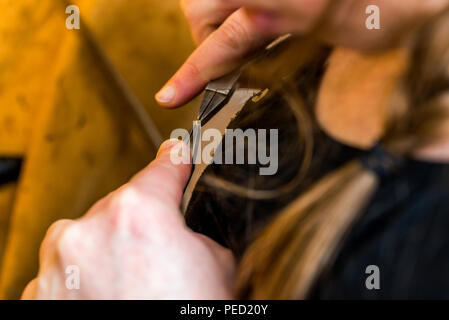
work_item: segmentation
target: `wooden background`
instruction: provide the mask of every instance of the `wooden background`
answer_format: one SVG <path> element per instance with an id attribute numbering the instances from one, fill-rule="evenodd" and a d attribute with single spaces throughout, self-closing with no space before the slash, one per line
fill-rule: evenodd
<path id="1" fill-rule="evenodd" d="M 133 119 L 132 113 L 100 66 L 101 62 L 86 43 L 82 30 L 67 30 L 65 24 L 67 3 L 62 0 L 0 0 L 0 157 L 23 157 L 25 161 L 19 182 L 0 187 L 0 298 L 6 299 L 19 298 L 26 284 L 35 276 L 38 269 L 38 257 L 39 245 L 51 223 L 62 218 L 76 218 L 83 214 L 94 202 L 126 181 L 154 157 L 156 148 L 146 140 L 143 132 Z M 198 106 L 197 100 L 184 108 L 176 110 L 161 110 L 152 97 L 194 48 L 177 0 L 80 0 L 72 2 L 79 6 L 82 18 L 87 28 L 91 30 L 96 40 L 150 115 L 165 139 L 174 128 L 189 128 Z"/>

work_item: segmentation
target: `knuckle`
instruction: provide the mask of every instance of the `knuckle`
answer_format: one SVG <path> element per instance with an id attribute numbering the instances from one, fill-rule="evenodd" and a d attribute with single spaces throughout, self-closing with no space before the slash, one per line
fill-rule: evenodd
<path id="1" fill-rule="evenodd" d="M 201 71 L 195 62 L 191 61 L 187 61 L 183 66 L 184 70 L 188 76 L 189 78 L 196 79 L 198 78 L 208 81 L 208 79 L 203 79 L 203 75 Z"/>
<path id="2" fill-rule="evenodd" d="M 49 289 L 48 282 L 46 278 L 42 276 L 38 276 L 38 277 L 33 279 L 27 286 L 24 291 L 22 299 L 28 300 L 31 299 L 41 299 L 39 298 L 44 297 L 49 294 Z"/>
<path id="3" fill-rule="evenodd" d="M 108 210 L 108 215 L 109 221 L 111 225 L 114 229 L 120 229 L 129 228 L 129 224 L 133 221 L 134 217 L 138 217 L 140 215 L 134 213 L 138 211 L 139 205 L 139 195 L 136 189 L 128 185 L 126 185 L 120 189 L 111 197 Z"/>
<path id="4" fill-rule="evenodd" d="M 59 220 L 55 222 L 48 228 L 47 235 L 46 237 L 49 238 L 56 236 L 67 224 L 71 222 L 70 220 Z"/>
<path id="5" fill-rule="evenodd" d="M 218 29 L 220 33 L 220 39 L 226 46 L 231 48 L 235 50 L 239 50 L 243 44 L 250 44 L 251 40 L 247 29 L 243 23 L 237 19 L 230 19 L 225 23 Z"/>
<path id="6" fill-rule="evenodd" d="M 134 187 L 128 184 L 122 187 L 116 191 L 114 193 L 109 201 L 109 206 L 110 204 L 111 209 L 118 209 L 119 211 L 123 211 L 132 206 L 136 204 L 138 198 L 137 196 L 137 192 Z"/>
<path id="7" fill-rule="evenodd" d="M 86 235 L 83 235 L 80 231 L 76 226 L 76 224 L 72 224 L 64 229 L 61 233 L 56 243 L 56 253 L 59 258 L 65 257 L 69 257 L 78 252 L 81 245 L 81 242 L 85 240 Z"/>
<path id="8" fill-rule="evenodd" d="M 69 220 L 60 220 L 55 222 L 50 226 L 44 239 L 40 247 L 39 252 L 39 257 L 41 262 L 53 252 L 55 245 L 64 231 L 69 225 L 73 224 L 73 221 Z"/>
<path id="9" fill-rule="evenodd" d="M 38 291 L 38 285 L 37 287 L 38 278 L 35 278 L 31 280 L 25 288 L 22 295 L 21 300 L 26 300 L 37 299 L 38 297 L 39 292 Z"/>

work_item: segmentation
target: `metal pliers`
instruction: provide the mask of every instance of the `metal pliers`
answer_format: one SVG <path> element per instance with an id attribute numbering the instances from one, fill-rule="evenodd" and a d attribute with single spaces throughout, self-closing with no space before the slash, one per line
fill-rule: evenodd
<path id="1" fill-rule="evenodd" d="M 266 56 L 276 47 L 291 37 L 290 33 L 280 37 L 279 37 L 258 54 L 240 69 L 233 72 L 225 76 L 215 80 L 209 83 L 205 90 L 204 97 L 199 111 L 198 120 L 203 125 L 209 121 L 213 116 L 225 106 L 234 93 L 243 70 L 252 64 Z"/>
<path id="2" fill-rule="evenodd" d="M 239 79 L 241 75 L 241 71 L 239 70 L 220 78 L 215 80 L 209 83 L 205 90 L 203 100 L 199 112 L 197 121 L 200 121 L 203 126 L 206 123 L 218 112 L 228 103 L 234 92 L 237 86 Z"/>

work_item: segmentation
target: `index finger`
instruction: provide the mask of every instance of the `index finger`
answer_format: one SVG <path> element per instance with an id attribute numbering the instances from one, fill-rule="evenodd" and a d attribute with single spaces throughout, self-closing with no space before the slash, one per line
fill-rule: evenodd
<path id="1" fill-rule="evenodd" d="M 271 39 L 272 35 L 261 33 L 254 25 L 243 7 L 235 12 L 215 31 L 198 47 L 179 70 L 156 96 L 156 100 L 162 105 L 169 108 L 181 106 L 193 98 L 203 90 L 207 83 L 230 72 L 242 63 L 246 57 L 256 49 L 261 47 Z"/>

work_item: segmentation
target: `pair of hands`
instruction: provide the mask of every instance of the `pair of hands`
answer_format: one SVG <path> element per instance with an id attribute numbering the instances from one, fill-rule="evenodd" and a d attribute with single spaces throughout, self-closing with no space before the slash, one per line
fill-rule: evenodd
<path id="1" fill-rule="evenodd" d="M 157 158 L 127 184 L 96 204 L 84 217 L 75 221 L 59 221 L 50 228 L 41 247 L 40 256 L 40 270 L 37 278 L 28 285 L 23 295 L 24 299 L 66 299 L 131 299 L 222 299 L 231 298 L 234 268 L 234 261 L 231 253 L 208 238 L 195 233 L 187 228 L 179 209 L 183 191 L 192 168 L 185 164 L 174 165 L 170 160 L 170 153 L 175 141 L 169 141 L 162 146 Z M 287 33 L 306 33 L 311 31 L 326 11 L 326 18 L 319 35 L 326 42 L 365 50 L 378 49 L 393 44 L 404 31 L 433 15 L 443 8 L 449 0 L 410 0 L 404 1 L 378 0 L 374 2 L 381 8 L 382 30 L 366 30 L 364 22 L 366 18 L 365 9 L 372 1 L 358 0 L 182 0 L 182 7 L 189 21 L 198 48 L 155 98 L 165 107 L 178 107 L 198 94 L 210 80 L 220 77 L 240 65 L 249 54 L 265 45 L 278 36 Z M 176 148 L 183 148 L 184 156 L 190 156 L 186 146 L 177 144 Z M 330 3 L 339 5 L 328 8 Z"/>

